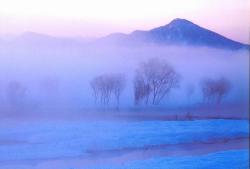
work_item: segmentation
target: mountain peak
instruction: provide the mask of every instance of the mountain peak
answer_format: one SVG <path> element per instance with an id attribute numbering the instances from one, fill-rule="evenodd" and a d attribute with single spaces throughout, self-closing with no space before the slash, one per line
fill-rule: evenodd
<path id="1" fill-rule="evenodd" d="M 185 26 L 190 26 L 195 25 L 195 24 L 188 20 L 179 18 L 177 18 L 173 20 L 168 24 L 166 26 L 176 27 Z"/>
<path id="2" fill-rule="evenodd" d="M 177 45 L 209 47 L 235 50 L 238 49 L 249 49 L 249 45 L 240 43 L 225 37 L 217 33 L 202 27 L 186 19 L 176 18 L 169 23 L 163 26 L 157 27 L 147 31 L 138 30 L 131 33 L 132 34 L 125 35 L 121 37 L 115 38 L 115 43 L 120 44 L 143 44 L 143 45 L 147 44 L 168 45 Z M 112 39 L 111 36 L 107 38 Z"/>

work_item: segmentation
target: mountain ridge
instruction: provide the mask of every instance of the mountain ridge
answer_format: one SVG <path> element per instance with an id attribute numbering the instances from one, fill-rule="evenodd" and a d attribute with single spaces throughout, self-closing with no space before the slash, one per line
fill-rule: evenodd
<path id="1" fill-rule="evenodd" d="M 150 44 L 163 45 L 177 45 L 200 46 L 204 46 L 218 48 L 230 49 L 234 50 L 241 49 L 249 49 L 249 45 L 245 44 L 235 41 L 217 33 L 202 27 L 188 20 L 184 19 L 176 18 L 169 23 L 163 26 L 158 27 L 148 30 L 138 30 L 134 31 L 129 34 L 115 33 L 107 36 L 101 39 L 104 42 L 112 42 L 119 45 L 128 45 L 132 42 L 132 45 Z"/>
<path id="2" fill-rule="evenodd" d="M 91 39 L 87 40 L 81 37 L 76 38 L 72 37 L 59 37 L 33 32 L 26 32 L 19 36 L 6 41 L 0 38 L 0 44 L 3 48 L 6 44 L 14 44 L 30 46 L 37 46 L 58 47 L 56 48 L 73 46 L 82 47 L 92 45 L 107 45 L 130 46 L 135 46 L 135 47 L 144 45 L 145 46 L 150 45 L 171 46 L 184 46 L 207 47 L 227 49 L 233 50 L 244 49 L 250 50 L 250 45 L 241 43 L 226 37 L 210 30 L 202 27 L 188 20 L 184 19 L 176 18 L 169 23 L 149 30 L 136 30 L 128 34 L 122 33 L 113 33 L 104 37 L 95 39 Z"/>

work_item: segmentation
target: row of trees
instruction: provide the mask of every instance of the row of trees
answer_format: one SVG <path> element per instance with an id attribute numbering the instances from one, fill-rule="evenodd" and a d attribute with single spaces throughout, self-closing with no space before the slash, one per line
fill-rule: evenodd
<path id="1" fill-rule="evenodd" d="M 169 95 L 170 91 L 175 88 L 179 87 L 181 78 L 174 68 L 169 65 L 165 60 L 158 58 L 153 58 L 141 63 L 136 70 L 134 79 L 133 83 L 134 89 L 134 101 L 135 105 L 144 104 L 158 105 L 165 97 Z M 125 78 L 123 74 L 104 74 L 94 78 L 90 83 L 93 91 L 93 95 L 96 103 L 99 102 L 104 105 L 108 105 L 112 96 L 114 97 L 118 107 L 119 103 L 121 94 L 125 87 Z M 230 83 L 227 79 L 223 78 L 215 80 L 209 78 L 202 80 L 201 87 L 204 100 L 205 103 L 220 104 L 223 97 L 229 92 L 230 88 Z M 194 92 L 194 87 L 189 87 L 187 94 L 189 98 Z"/>
<path id="2" fill-rule="evenodd" d="M 152 58 L 148 60 L 139 64 L 135 72 L 134 79 L 133 78 L 134 104 L 137 105 L 143 104 L 148 105 L 156 105 L 160 104 L 165 97 L 169 95 L 172 90 L 179 87 L 181 78 L 174 68 L 168 64 L 165 60 L 158 58 Z M 92 89 L 95 102 L 104 105 L 109 105 L 111 101 L 115 102 L 116 106 L 119 107 L 120 99 L 121 95 L 125 88 L 126 84 L 126 79 L 124 74 L 114 73 L 112 74 L 103 74 L 96 77 L 91 80 L 90 84 Z M 207 78 L 202 80 L 201 85 L 201 89 L 204 103 L 209 104 L 220 104 L 231 88 L 230 82 L 226 78 L 215 79 L 211 79 Z M 11 105 L 16 107 L 23 104 L 27 94 L 27 88 L 21 83 L 17 81 L 12 81 L 8 83 L 6 90 L 6 97 Z M 53 100 L 53 96 L 59 94 L 56 92 L 60 86 L 58 80 L 54 78 L 47 78 L 42 81 L 41 86 L 44 91 L 48 94 L 49 98 Z M 194 92 L 195 87 L 190 85 L 186 90 L 187 97 L 189 101 Z"/>

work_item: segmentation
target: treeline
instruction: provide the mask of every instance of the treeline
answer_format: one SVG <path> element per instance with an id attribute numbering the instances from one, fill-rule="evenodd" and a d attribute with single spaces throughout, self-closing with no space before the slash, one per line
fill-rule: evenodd
<path id="1" fill-rule="evenodd" d="M 160 105 L 166 97 L 169 96 L 172 91 L 177 89 L 181 86 L 182 78 L 183 78 L 166 60 L 159 58 L 151 58 L 139 64 L 136 69 L 132 80 L 133 92 L 133 101 L 135 106 L 145 105 L 143 106 L 152 105 Z M 65 89 L 61 90 L 60 79 L 53 77 L 47 77 L 39 83 L 39 94 L 31 94 L 28 87 L 19 81 L 9 81 L 4 88 L 0 87 L 2 100 L 0 96 L 0 106 L 6 103 L 10 106 L 18 109 L 24 105 L 31 106 L 31 104 L 36 105 L 36 107 L 41 106 L 39 100 L 44 99 L 44 104 L 48 103 L 52 105 L 59 101 L 61 96 L 60 93 L 64 94 Z M 102 74 L 95 77 L 89 82 L 94 102 L 99 105 L 104 106 L 114 106 L 118 108 L 120 103 L 121 97 L 126 87 L 129 83 L 125 75 L 121 73 L 112 73 L 110 74 Z M 220 105 L 225 96 L 230 92 L 231 86 L 230 81 L 223 77 L 218 79 L 207 78 L 202 79 L 199 83 L 199 90 L 203 96 L 201 101 L 205 104 L 214 105 Z M 193 95 L 196 89 L 193 84 L 186 87 L 186 94 L 187 102 L 193 99 Z M 29 98 L 29 94 L 34 97 Z M 171 97 L 167 98 L 171 100 Z"/>
<path id="2" fill-rule="evenodd" d="M 139 64 L 135 72 L 135 75 L 133 80 L 134 102 L 135 105 L 159 105 L 165 97 L 169 95 L 172 90 L 178 88 L 181 82 L 181 77 L 177 71 L 163 59 L 157 58 L 152 58 Z M 116 106 L 119 107 L 120 97 L 124 90 L 126 83 L 126 79 L 124 74 L 116 74 L 103 74 L 98 76 L 93 79 L 90 83 L 93 93 L 95 103 L 99 103 L 103 105 L 109 105 L 110 101 L 113 97 L 116 101 Z M 207 104 L 220 104 L 225 95 L 229 93 L 231 86 L 230 81 L 223 77 L 218 79 L 206 78 L 201 81 L 200 85 L 203 98 L 203 102 Z M 189 99 L 194 92 L 194 87 L 190 85 L 187 89 L 187 96 Z"/>

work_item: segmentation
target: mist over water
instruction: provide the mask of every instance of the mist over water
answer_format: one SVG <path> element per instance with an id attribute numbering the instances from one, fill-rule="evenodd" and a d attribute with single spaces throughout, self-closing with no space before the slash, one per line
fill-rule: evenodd
<path id="1" fill-rule="evenodd" d="M 101 105 L 95 105 L 92 90 L 90 84 L 91 79 L 101 74 L 108 73 L 123 73 L 126 77 L 126 87 L 124 91 L 121 95 L 120 108 L 130 108 L 134 106 L 133 82 L 135 70 L 140 63 L 154 57 L 164 58 L 176 71 L 181 77 L 180 85 L 178 89 L 173 89 L 167 97 L 163 101 L 160 106 L 164 107 L 174 107 L 200 104 L 202 99 L 200 83 L 203 78 L 212 78 L 217 79 L 221 77 L 228 78 L 233 87 L 223 101 L 224 104 L 244 104 L 248 103 L 249 79 L 249 51 L 245 50 L 241 50 L 235 51 L 201 47 L 154 46 L 124 47 L 108 45 L 69 45 L 62 44 L 22 43 L 10 43 L 0 48 L 0 58 L 1 62 L 0 73 L 0 105 L 2 110 L 10 106 L 7 90 L 9 84 L 12 82 L 18 83 L 25 91 L 19 106 L 27 110 L 48 110 L 52 109 L 65 110 L 79 110 L 85 108 L 95 108 Z M 195 90 L 190 99 L 187 98 L 187 88 L 191 86 Z M 112 107 L 113 103 L 109 105 Z"/>
<path id="2" fill-rule="evenodd" d="M 164 169 L 167 161 L 173 164 L 173 168 L 182 168 L 180 160 L 190 158 L 187 164 L 193 168 L 197 163 L 197 159 L 192 157 L 206 157 L 206 161 L 210 162 L 207 166 L 211 166 L 211 162 L 230 165 L 232 159 L 237 159 L 234 165 L 242 164 L 247 165 L 247 146 L 249 126 L 247 121 L 249 82 L 249 51 L 245 50 L 235 51 L 201 47 L 175 46 L 156 46 L 152 45 L 123 47 L 109 44 L 91 44 L 79 43 L 71 44 L 67 40 L 62 43 L 47 41 L 43 43 L 29 40 L 18 42 L 0 43 L 0 155 L 0 166 L 7 169 L 20 168 L 45 169 L 94 168 L 111 167 L 124 168 L 124 164 L 129 168 L 153 168 L 161 165 Z M 152 58 L 162 58 L 180 75 L 180 83 L 178 87 L 171 90 L 158 106 L 134 105 L 134 79 L 138 65 Z M 94 102 L 95 101 L 90 83 L 94 78 L 103 75 L 121 74 L 125 76 L 125 89 L 121 94 L 120 104 L 118 110 L 116 100 L 112 97 L 109 106 Z M 218 79 L 222 77 L 228 79 L 231 85 L 231 89 L 223 99 L 221 105 L 223 109 L 216 108 L 211 110 L 204 106 L 201 87 L 201 81 L 205 78 Z M 218 151 L 226 153 L 218 159 L 229 159 L 230 162 L 216 162 Z M 242 150 L 236 157 L 229 158 L 236 153 L 228 150 Z"/>

